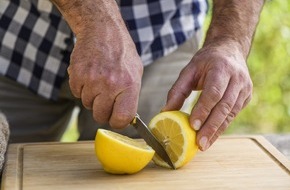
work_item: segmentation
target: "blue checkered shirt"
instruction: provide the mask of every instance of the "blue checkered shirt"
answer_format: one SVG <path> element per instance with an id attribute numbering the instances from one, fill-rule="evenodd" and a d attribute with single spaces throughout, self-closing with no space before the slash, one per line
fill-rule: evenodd
<path id="1" fill-rule="evenodd" d="M 61 85 L 67 74 L 66 70 L 69 64 L 69 60 L 74 44 L 74 37 L 70 29 L 55 6 L 49 1 L 37 0 L 0 0 L 0 74 L 13 80 L 25 86 L 34 92 L 48 99 L 57 100 Z M 195 32 L 201 28 L 207 9 L 207 4 L 206 0 L 116 0 L 120 8 L 121 13 L 145 67 L 155 60 L 172 52 L 180 45 L 193 36 Z"/>

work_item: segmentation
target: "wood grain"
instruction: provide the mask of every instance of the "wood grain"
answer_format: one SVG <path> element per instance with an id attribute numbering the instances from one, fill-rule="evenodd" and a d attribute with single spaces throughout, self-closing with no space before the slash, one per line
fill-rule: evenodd
<path id="1" fill-rule="evenodd" d="M 20 144 L 9 145 L 6 165 L 2 180 L 2 190 L 45 190 L 56 189 L 60 190 L 91 189 L 166 189 L 248 189 L 265 189 L 290 190 L 290 161 L 273 147 L 269 142 L 262 137 L 258 136 L 253 136 L 249 137 L 226 137 L 220 138 L 207 152 L 199 152 L 189 164 L 177 170 L 171 170 L 159 167 L 151 163 L 139 173 L 132 175 L 112 175 L 104 172 L 94 153 L 94 142 L 60 143 Z"/>

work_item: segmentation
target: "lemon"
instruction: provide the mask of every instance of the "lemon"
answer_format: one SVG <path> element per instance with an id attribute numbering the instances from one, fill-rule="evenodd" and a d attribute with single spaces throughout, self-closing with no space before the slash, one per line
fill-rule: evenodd
<path id="1" fill-rule="evenodd" d="M 175 167 L 175 168 L 179 168 L 183 166 L 189 162 L 194 156 L 198 152 L 198 147 L 196 143 L 196 133 L 194 129 L 190 127 L 189 120 L 189 115 L 181 111 L 168 111 L 166 112 L 162 112 L 156 115 L 150 122 L 148 126 L 152 132 L 160 142 L 165 148 Z M 170 168 L 170 166 L 165 162 L 156 154 L 153 159 L 154 163 L 160 166 Z"/>
<path id="2" fill-rule="evenodd" d="M 137 172 L 143 169 L 152 159 L 154 155 L 155 151 L 143 141 L 139 141 L 117 133 L 103 129 L 98 129 L 95 140 L 95 149 L 96 155 L 98 159 L 102 165 L 104 170 L 109 173 L 116 174 L 132 174 Z"/>

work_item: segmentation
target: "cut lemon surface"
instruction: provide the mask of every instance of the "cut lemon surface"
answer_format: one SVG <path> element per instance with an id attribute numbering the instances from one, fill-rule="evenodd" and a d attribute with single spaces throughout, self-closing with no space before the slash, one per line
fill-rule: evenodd
<path id="1" fill-rule="evenodd" d="M 95 149 L 96 155 L 98 159 L 102 165 L 104 170 L 109 173 L 116 174 L 132 174 L 137 172 L 143 169 L 152 159 L 154 155 L 155 151 L 149 146 L 144 142 L 136 140 L 114 132 L 103 129 L 98 129 L 95 140 Z"/>
<path id="2" fill-rule="evenodd" d="M 179 168 L 183 166 L 189 162 L 194 156 L 198 152 L 198 147 L 196 143 L 196 134 L 195 130 L 190 127 L 189 120 L 189 114 L 179 111 L 168 111 L 166 112 L 162 112 L 156 115 L 150 122 L 148 126 L 152 132 L 165 148 L 175 167 L 175 168 Z M 165 162 L 156 154 L 152 160 L 158 165 L 164 167 L 170 168 L 170 166 Z"/>

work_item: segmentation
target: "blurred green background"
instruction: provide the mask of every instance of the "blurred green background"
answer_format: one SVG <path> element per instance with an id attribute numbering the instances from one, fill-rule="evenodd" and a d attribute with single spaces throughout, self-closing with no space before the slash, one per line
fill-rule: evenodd
<path id="1" fill-rule="evenodd" d="M 290 133 L 290 2 L 287 0 L 273 0 L 267 2 L 264 6 L 256 32 L 248 62 L 248 66 L 250 71 L 254 86 L 253 98 L 247 107 L 240 113 L 227 130 L 225 134 L 238 134 L 285 133 Z M 61 141 L 75 141 L 78 136 L 76 129 L 76 118 L 73 117 L 67 131 Z M 204 31 L 206 31 L 210 22 L 211 15 L 209 14 L 206 20 Z M 76 111 L 74 115 L 78 114 L 76 109 Z"/>
<path id="2" fill-rule="evenodd" d="M 290 2 L 282 0 L 272 0 L 267 2 L 264 6 L 256 32 L 251 51 L 248 61 L 248 65 L 254 86 L 253 97 L 249 104 L 237 117 L 228 129 L 227 133 L 290 133 Z"/>

